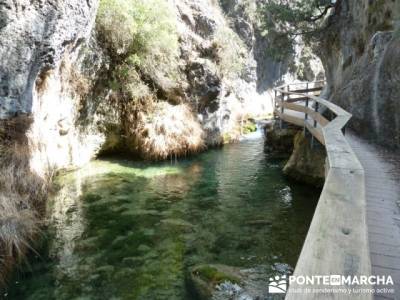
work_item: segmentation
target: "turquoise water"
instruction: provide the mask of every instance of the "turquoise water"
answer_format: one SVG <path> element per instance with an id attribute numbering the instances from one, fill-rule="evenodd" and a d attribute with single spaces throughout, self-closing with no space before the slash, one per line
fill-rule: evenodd
<path id="1" fill-rule="evenodd" d="M 187 285 L 186 276 L 188 268 L 197 264 L 216 263 L 247 269 L 262 269 L 263 276 L 274 275 L 277 266 L 285 266 L 286 271 L 295 266 L 320 192 L 288 181 L 280 173 L 284 161 L 274 160 L 264 153 L 264 142 L 262 138 L 256 137 L 219 149 L 215 149 L 194 157 L 173 162 L 155 163 L 135 162 L 119 159 L 98 160 L 80 170 L 60 176 L 57 181 L 60 188 L 48 206 L 48 228 L 43 235 L 43 246 L 24 269 L 13 277 L 10 289 L 4 294 L 7 299 L 155 299 L 195 299 Z"/>

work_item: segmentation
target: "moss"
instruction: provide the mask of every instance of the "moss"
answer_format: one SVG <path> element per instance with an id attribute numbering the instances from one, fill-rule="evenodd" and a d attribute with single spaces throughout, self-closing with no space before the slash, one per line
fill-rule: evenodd
<path id="1" fill-rule="evenodd" d="M 240 283 L 240 279 L 237 277 L 223 272 L 217 269 L 216 267 L 208 265 L 204 265 L 199 267 L 194 270 L 194 274 L 198 276 L 203 280 L 215 286 L 222 283 L 227 281 L 232 283 L 236 283 L 236 284 Z"/>
<path id="2" fill-rule="evenodd" d="M 242 130 L 243 134 L 248 134 L 257 131 L 257 127 L 255 121 L 252 119 L 248 119 L 244 124 Z"/>
<path id="3" fill-rule="evenodd" d="M 239 138 L 240 134 L 240 127 L 239 127 L 234 130 L 230 132 L 225 132 L 222 136 L 223 145 L 224 144 L 228 144 L 237 142 Z"/>
<path id="4" fill-rule="evenodd" d="M 232 138 L 230 134 L 229 133 L 225 133 L 222 135 L 223 143 L 223 144 L 227 144 L 231 142 Z"/>

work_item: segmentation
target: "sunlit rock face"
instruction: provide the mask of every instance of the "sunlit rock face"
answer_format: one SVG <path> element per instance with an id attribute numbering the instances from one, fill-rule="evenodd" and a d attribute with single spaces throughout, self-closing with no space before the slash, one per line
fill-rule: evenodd
<path id="1" fill-rule="evenodd" d="M 0 75 L 0 118 L 11 118 L 22 113 L 32 115 L 34 122 L 28 133 L 31 142 L 32 166 L 40 175 L 50 168 L 65 167 L 71 165 L 79 165 L 88 160 L 101 142 L 101 136 L 92 135 L 84 133 L 75 126 L 77 114 L 80 91 L 75 91 L 72 83 L 77 77 L 66 70 L 68 66 L 74 63 L 82 44 L 91 32 L 98 4 L 98 0 L 78 1 L 20 1 L 2 1 L 0 9 Z"/>
<path id="2" fill-rule="evenodd" d="M 206 0 L 197 1 L 187 0 L 178 0 L 174 2 L 177 11 L 178 27 L 182 56 L 186 65 L 187 90 L 186 91 L 187 99 L 196 107 L 200 121 L 206 133 L 206 144 L 211 145 L 220 143 L 223 136 L 232 141 L 240 136 L 240 123 L 242 118 L 271 115 L 273 109 L 270 95 L 266 89 L 258 90 L 257 81 L 257 63 L 255 59 L 255 38 L 254 25 L 243 9 L 256 10 L 256 1 L 246 1 L 246 7 L 242 7 L 241 3 L 233 1 L 228 9 L 242 11 L 242 14 L 227 15 L 227 10 L 216 1 Z M 238 72 L 239 67 L 234 64 L 243 64 L 242 70 Z M 237 50 L 239 57 L 235 56 Z"/>
<path id="3" fill-rule="evenodd" d="M 328 92 L 331 99 L 352 113 L 353 117 L 351 125 L 357 132 L 375 140 L 380 143 L 398 149 L 400 145 L 400 105 L 398 100 L 400 96 L 400 53 L 399 24 L 395 22 L 399 19 L 400 9 L 400 0 L 388 1 L 356 1 L 342 0 L 334 15 L 330 17 L 328 30 L 324 34 L 319 53 L 325 66 L 328 83 Z"/>
<path id="4" fill-rule="evenodd" d="M 0 118 L 10 118 L 21 113 L 33 115 L 33 123 L 28 132 L 32 157 L 32 166 L 40 175 L 49 170 L 83 165 L 100 152 L 111 152 L 121 150 L 126 134 L 121 110 L 116 106 L 112 91 L 106 86 L 112 62 L 110 55 L 98 40 L 94 25 L 98 4 L 97 0 L 59 2 L 50 0 L 38 2 L 20 1 L 5 1 L 0 10 Z M 263 36 L 254 16 L 258 1 L 175 0 L 170 2 L 175 10 L 180 52 L 180 86 L 163 85 L 154 78 L 150 78 L 159 91 L 159 101 L 167 101 L 172 105 L 188 105 L 193 110 L 204 133 L 205 142 L 208 146 L 238 139 L 241 133 L 241 124 L 246 117 L 271 116 L 273 110 L 272 87 L 277 83 L 298 79 L 295 74 L 290 75 L 288 62 L 276 62 L 266 54 L 265 48 L 270 46 Z M 303 79 L 313 80 L 318 72 L 313 70 L 307 59 Z M 301 56 L 304 47 L 297 49 Z"/>
<path id="5" fill-rule="evenodd" d="M 62 2 L 50 0 L 44 1 L 36 1 L 20 0 L 16 1 L 6 0 L 1 2 L 0 17 L 0 59 L 0 117 L 3 118 L 20 112 L 31 113 L 33 104 L 35 100 L 33 94 L 35 81 L 42 72 L 56 68 L 65 52 L 76 48 L 90 31 L 96 11 L 97 0 L 80 1 L 76 0 Z"/>

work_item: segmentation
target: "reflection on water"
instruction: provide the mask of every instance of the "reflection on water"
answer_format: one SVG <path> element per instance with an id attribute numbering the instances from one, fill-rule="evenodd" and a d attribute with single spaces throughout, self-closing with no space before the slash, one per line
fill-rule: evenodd
<path id="1" fill-rule="evenodd" d="M 49 206 L 49 219 L 48 242 L 44 247 L 42 257 L 36 257 L 28 269 L 17 275 L 7 296 L 11 299 L 193 299 L 186 287 L 185 273 L 189 266 L 202 263 L 219 263 L 254 271 L 251 276 L 259 276 L 248 285 L 254 285 L 254 290 L 266 288 L 267 277 L 274 274 L 277 266 L 294 266 L 302 246 L 318 197 L 318 191 L 288 183 L 281 175 L 282 161 L 270 160 L 263 150 L 263 140 L 259 136 L 219 150 L 213 150 L 192 158 L 182 160 L 176 164 L 132 162 L 121 160 L 99 160 L 78 171 L 61 176 L 58 180 L 60 189 Z M 262 284 L 254 284 L 262 277 Z"/>

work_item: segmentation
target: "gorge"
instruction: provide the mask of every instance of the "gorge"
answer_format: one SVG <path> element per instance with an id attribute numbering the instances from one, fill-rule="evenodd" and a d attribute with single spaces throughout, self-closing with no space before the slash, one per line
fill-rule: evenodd
<path id="1" fill-rule="evenodd" d="M 352 114 L 348 127 L 357 135 L 397 155 L 399 147 L 399 59 L 400 1 L 338 0 L 321 2 L 311 13 L 317 13 L 312 34 L 297 34 L 291 22 L 310 22 L 306 15 L 311 2 L 275 0 L 93 0 L 81 1 L 39 0 L 0 0 L 0 283 L 8 299 L 68 299 L 86 296 L 91 299 L 192 299 L 194 294 L 186 280 L 195 266 L 220 264 L 250 270 L 249 288 L 238 294 L 255 298 L 266 296 L 259 289 L 281 267 L 279 274 L 292 274 L 315 209 L 326 172 L 325 148 L 310 149 L 308 138 L 296 130 L 275 153 L 268 151 L 271 141 L 267 133 L 266 149 L 260 133 L 265 125 L 277 128 L 276 99 L 273 88 L 287 83 L 326 80 L 321 96 Z M 264 278 L 257 286 L 257 275 Z M 242 262 L 244 253 L 251 258 Z M 32 273 L 26 263 L 32 263 Z"/>

